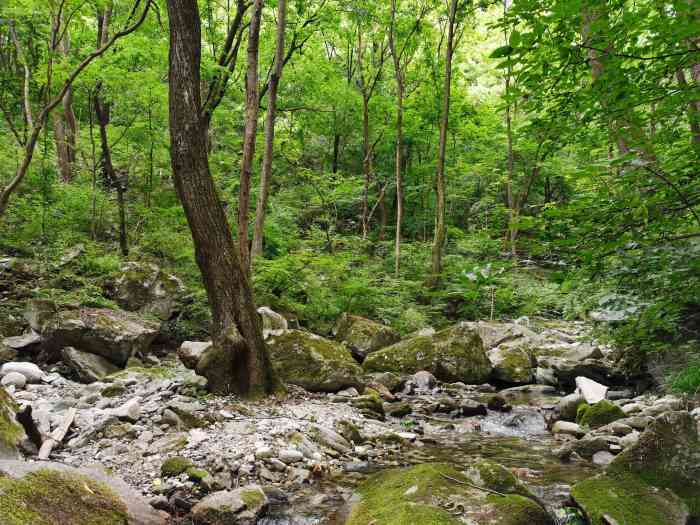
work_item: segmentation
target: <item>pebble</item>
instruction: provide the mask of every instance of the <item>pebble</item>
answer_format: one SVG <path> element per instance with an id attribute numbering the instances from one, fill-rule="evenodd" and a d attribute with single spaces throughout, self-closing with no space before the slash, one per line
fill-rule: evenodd
<path id="1" fill-rule="evenodd" d="M 300 451 L 293 449 L 284 449 L 279 451 L 278 457 L 281 461 L 287 464 L 291 464 L 299 462 L 303 460 L 304 456 Z"/>
<path id="2" fill-rule="evenodd" d="M 27 383 L 27 378 L 22 374 L 18 372 L 9 372 L 4 376 L 0 382 L 4 386 L 13 386 L 17 389 L 23 389 Z"/>

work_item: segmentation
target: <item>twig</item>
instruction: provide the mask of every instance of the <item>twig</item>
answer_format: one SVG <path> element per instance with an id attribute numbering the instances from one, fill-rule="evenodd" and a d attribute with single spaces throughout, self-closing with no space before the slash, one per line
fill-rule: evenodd
<path id="1" fill-rule="evenodd" d="M 501 496 L 506 498 L 506 494 L 484 487 L 465 481 L 454 478 L 442 473 L 439 474 L 446 479 L 456 483 L 466 485 L 479 490 Z"/>

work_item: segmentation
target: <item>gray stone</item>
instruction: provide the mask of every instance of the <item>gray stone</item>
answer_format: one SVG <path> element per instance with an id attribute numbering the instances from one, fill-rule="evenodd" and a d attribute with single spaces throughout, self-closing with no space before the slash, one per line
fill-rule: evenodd
<path id="1" fill-rule="evenodd" d="M 140 418 L 142 409 L 139 400 L 135 398 L 134 397 L 119 407 L 109 411 L 110 414 L 118 418 L 134 423 Z"/>
<path id="2" fill-rule="evenodd" d="M 561 398 L 558 404 L 559 416 L 563 419 L 569 421 L 575 421 L 578 407 L 583 403 L 586 403 L 583 397 L 580 393 L 576 392 Z"/>
<path id="3" fill-rule="evenodd" d="M 615 456 L 611 453 L 607 451 L 599 451 L 592 455 L 592 462 L 599 466 L 606 466 L 612 462 Z"/>
<path id="4" fill-rule="evenodd" d="M 351 449 L 350 443 L 338 433 L 330 429 L 317 425 L 312 425 L 309 429 L 309 433 L 314 440 L 320 444 L 341 453 L 348 453 Z"/>
<path id="5" fill-rule="evenodd" d="M 13 386 L 17 389 L 23 389 L 27 383 L 27 378 L 22 374 L 18 372 L 11 372 L 3 376 L 0 382 L 3 386 Z"/>
<path id="6" fill-rule="evenodd" d="M 257 309 L 257 311 L 262 320 L 263 338 L 267 339 L 272 335 L 278 335 L 283 331 L 288 329 L 288 321 L 282 316 L 268 307 L 264 306 Z"/>
<path id="7" fill-rule="evenodd" d="M 580 376 L 575 379 L 576 386 L 578 390 L 587 403 L 594 404 L 605 399 L 608 387 L 590 379 L 589 378 Z"/>
<path id="8" fill-rule="evenodd" d="M 207 342 L 185 341 L 181 345 L 177 353 L 180 360 L 186 368 L 194 370 L 205 351 L 212 347 L 212 342 Z"/>
<path id="9" fill-rule="evenodd" d="M 81 351 L 71 347 L 62 348 L 61 354 L 64 362 L 69 368 L 71 368 L 80 381 L 86 383 L 91 383 L 102 380 L 107 376 L 120 370 L 120 368 L 113 364 L 105 358 L 95 354 Z"/>
<path id="10" fill-rule="evenodd" d="M 566 434 L 571 435 L 577 437 L 582 437 L 585 433 L 578 424 L 572 422 L 564 421 L 557 421 L 552 428 L 552 433 L 557 434 Z"/>
<path id="11" fill-rule="evenodd" d="M 427 371 L 418 371 L 411 377 L 411 381 L 421 390 L 429 390 L 435 387 L 437 382 L 435 376 L 431 373 Z"/>
<path id="12" fill-rule="evenodd" d="M 279 452 L 278 456 L 281 461 L 287 464 L 291 464 L 299 462 L 303 460 L 304 456 L 300 451 L 293 449 L 284 449 Z"/>
<path id="13" fill-rule="evenodd" d="M 400 338 L 399 334 L 391 328 L 382 324 L 363 317 L 344 313 L 337 321 L 333 330 L 333 334 L 335 338 L 345 343 L 356 358 L 361 362 L 369 354 L 377 351 L 398 342 Z"/>
<path id="14" fill-rule="evenodd" d="M 245 525 L 254 525 L 259 518 L 263 516 L 268 506 L 268 499 L 263 490 L 258 485 L 251 485 L 229 491 L 221 491 L 213 493 L 205 497 L 192 508 L 192 520 L 195 525 L 222 525 L 226 524 Z"/>

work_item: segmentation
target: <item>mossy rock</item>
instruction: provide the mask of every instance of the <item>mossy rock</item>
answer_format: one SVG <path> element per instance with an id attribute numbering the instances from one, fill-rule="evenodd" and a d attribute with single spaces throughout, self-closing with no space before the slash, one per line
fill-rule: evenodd
<path id="1" fill-rule="evenodd" d="M 122 384 L 113 384 L 104 388 L 100 393 L 102 397 L 111 398 L 120 396 L 126 393 L 126 387 Z"/>
<path id="2" fill-rule="evenodd" d="M 0 386 L 0 459 L 18 459 L 20 456 L 19 449 L 20 443 L 27 437 L 23 428 L 17 421 L 16 417 L 18 406 L 4 387 Z"/>
<path id="3" fill-rule="evenodd" d="M 492 366 L 485 352 L 481 339 L 476 330 L 463 323 L 454 326 L 431 335 L 419 335 L 403 341 L 369 355 L 362 365 L 366 372 L 393 372 L 401 374 L 413 374 L 422 370 L 427 370 L 441 380 L 447 382 L 455 382 L 459 381 L 469 384 L 478 384 L 487 381 L 492 371 Z"/>
<path id="4" fill-rule="evenodd" d="M 551 525 L 552 521 L 545 511 L 534 501 L 524 496 L 511 494 L 497 496 L 473 487 L 473 481 L 448 464 L 423 464 L 408 468 L 385 471 L 371 477 L 359 487 L 361 500 L 353 507 L 345 525 L 413 525 L 419 523 L 423 525 L 456 525 L 466 523 L 477 525 Z M 458 517 L 445 509 L 457 507 L 465 508 Z M 495 478 L 502 485 L 506 476 L 499 471 Z M 517 487 L 517 480 L 509 480 L 507 484 Z"/>
<path id="5" fill-rule="evenodd" d="M 488 460 L 483 460 L 474 464 L 466 471 L 466 475 L 475 484 L 498 492 L 512 494 L 517 494 L 528 497 L 533 498 L 535 497 L 527 488 L 512 472 L 502 465 Z"/>
<path id="6" fill-rule="evenodd" d="M 634 475 L 651 486 L 671 490 L 685 502 L 692 516 L 700 520 L 700 440 L 697 423 L 689 413 L 684 411 L 669 411 L 656 418 L 642 434 L 636 444 L 628 448 L 615 458 L 608 468 L 609 473 L 621 475 Z"/>
<path id="7" fill-rule="evenodd" d="M 612 522 L 604 516 L 614 519 L 616 523 L 642 525 L 686 525 L 688 517 L 688 509 L 681 499 L 669 490 L 652 487 L 635 475 L 616 473 L 606 473 L 577 483 L 572 489 L 572 497 L 582 509 L 591 525 L 606 525 Z"/>
<path id="8" fill-rule="evenodd" d="M 160 471 L 162 477 L 172 477 L 177 476 L 185 472 L 194 467 L 194 465 L 190 459 L 179 456 L 175 456 L 167 459 L 162 463 Z"/>
<path id="9" fill-rule="evenodd" d="M 576 422 L 580 425 L 595 429 L 606 425 L 615 421 L 627 417 L 620 407 L 606 400 L 602 400 L 592 405 L 580 405 L 577 410 Z"/>
<path id="10" fill-rule="evenodd" d="M 143 497 L 120 480 L 108 476 L 104 471 L 93 469 L 77 469 L 50 462 L 31 463 L 22 461 L 0 461 L 0 522 L 4 525 L 165 525 L 165 520 L 162 515 L 150 507 Z"/>
<path id="11" fill-rule="evenodd" d="M 188 477 L 192 482 L 201 483 L 204 479 L 210 475 L 208 471 L 199 468 L 191 467 L 186 470 Z"/>
<path id="12" fill-rule="evenodd" d="M 287 383 L 296 385 L 313 392 L 333 392 L 350 387 L 360 388 L 362 370 L 353 359 L 344 346 L 338 343 L 310 333 L 298 330 L 288 330 L 281 334 L 272 336 L 268 341 L 268 348 L 273 366 L 280 379 Z"/>
<path id="13" fill-rule="evenodd" d="M 498 347 L 488 351 L 487 354 L 493 368 L 493 378 L 504 383 L 515 384 L 528 384 L 533 382 L 535 373 L 536 364 L 528 347 L 525 345 L 526 341 L 521 341 L 518 340 L 504 343 Z"/>
<path id="14" fill-rule="evenodd" d="M 370 353 L 375 352 L 393 344 L 400 340 L 400 335 L 391 328 L 382 324 L 363 317 L 344 313 L 338 320 L 333 330 L 334 336 L 340 341 L 345 342 L 351 351 L 359 360 L 363 360 Z"/>

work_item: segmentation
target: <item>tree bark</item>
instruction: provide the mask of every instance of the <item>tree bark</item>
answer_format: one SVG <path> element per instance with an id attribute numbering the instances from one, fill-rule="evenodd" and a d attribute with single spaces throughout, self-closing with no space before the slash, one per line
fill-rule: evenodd
<path id="1" fill-rule="evenodd" d="M 258 65 L 259 39 L 263 0 L 255 0 L 250 23 L 247 53 L 246 96 L 245 128 L 244 132 L 243 153 L 241 164 L 238 206 L 238 213 L 237 236 L 240 263 L 246 274 L 249 270 L 248 221 L 252 168 L 255 152 L 259 106 Z"/>
<path id="2" fill-rule="evenodd" d="M 77 121 L 73 110 L 72 103 L 73 98 L 72 91 L 72 87 L 69 87 L 62 99 L 61 104 L 62 111 L 53 113 L 54 138 L 56 145 L 57 163 L 61 177 L 62 182 L 70 182 L 73 178 L 77 147 L 77 138 L 78 134 Z M 61 52 L 64 56 L 68 56 L 70 49 L 70 42 L 68 30 L 66 31 L 58 46 Z"/>
<path id="3" fill-rule="evenodd" d="M 218 350 L 218 367 L 208 376 L 210 389 L 220 392 L 233 392 L 248 396 L 264 395 L 277 387 L 265 345 L 246 270 L 240 263 L 226 216 L 209 169 L 207 145 L 207 122 L 202 110 L 200 90 L 201 32 L 197 0 L 166 0 L 170 23 L 169 82 L 169 108 L 172 170 L 176 190 L 185 212 L 194 242 L 196 260 L 201 272 L 213 317 L 212 338 Z"/>
<path id="4" fill-rule="evenodd" d="M 436 178 L 435 184 L 436 188 L 436 201 L 435 226 L 431 260 L 432 286 L 436 287 L 439 283 L 442 266 L 442 254 L 446 236 L 445 227 L 445 204 L 446 198 L 445 169 L 445 163 L 447 136 L 449 121 L 449 116 L 452 69 L 452 62 L 454 51 L 454 37 L 458 0 L 451 0 L 448 24 L 448 37 L 446 49 L 444 86 L 443 91 L 442 117 L 440 126 L 439 147 Z"/>
<path id="5" fill-rule="evenodd" d="M 395 31 L 397 4 L 397 0 L 392 0 L 391 5 L 391 24 L 389 34 L 389 44 L 394 64 L 395 78 L 397 86 L 396 111 L 395 169 L 396 199 L 396 216 L 395 239 L 394 253 L 395 259 L 394 271 L 397 278 L 400 273 L 401 243 L 401 231 L 403 215 L 403 193 L 402 170 L 403 127 L 404 95 L 404 78 L 401 63 L 401 58 L 397 49 Z"/>
<path id="6" fill-rule="evenodd" d="M 257 202 L 252 244 L 251 265 L 253 258 L 261 256 L 263 251 L 264 224 L 265 220 L 267 203 L 272 175 L 272 167 L 278 87 L 282 75 L 284 63 L 286 16 L 286 0 L 278 0 L 278 9 L 277 32 L 276 39 L 275 62 L 269 84 L 268 104 L 265 127 L 265 139 L 260 186 L 260 190 Z"/>

